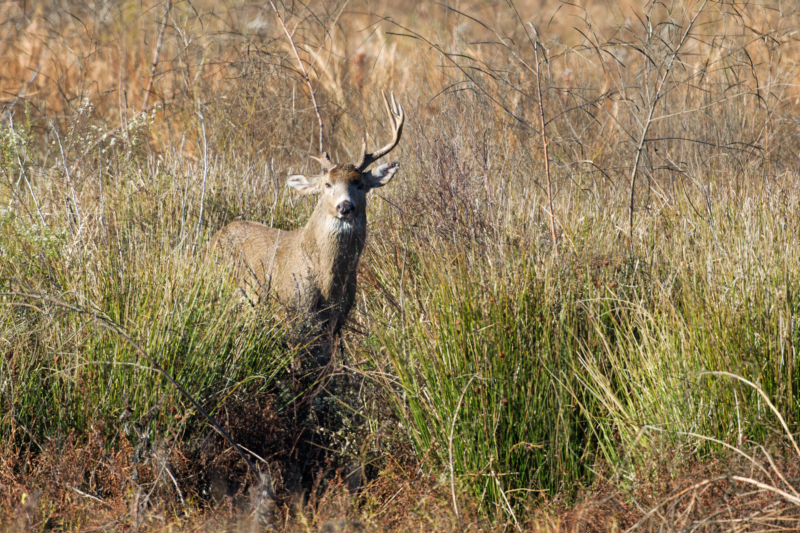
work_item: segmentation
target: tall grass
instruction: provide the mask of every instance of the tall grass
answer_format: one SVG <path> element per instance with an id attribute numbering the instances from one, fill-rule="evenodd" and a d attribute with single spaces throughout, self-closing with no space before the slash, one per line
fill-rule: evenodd
<path id="1" fill-rule="evenodd" d="M 102 420 L 111 432 L 117 432 L 116 418 L 141 422 L 146 413 L 162 432 L 191 410 L 172 387 L 138 355 L 135 348 L 119 331 L 136 340 L 144 351 L 210 410 L 231 394 L 252 394 L 275 387 L 276 378 L 284 374 L 295 352 L 286 346 L 277 309 L 263 305 L 256 310 L 242 303 L 225 269 L 203 255 L 192 255 L 189 244 L 174 247 L 147 223 L 142 231 L 123 220 L 127 213 L 108 197 L 108 210 L 118 215 L 114 221 L 126 228 L 112 234 L 107 247 L 99 234 L 95 242 L 63 246 L 64 236 L 44 240 L 38 232 L 10 216 L 4 222 L 4 241 L 16 246 L 5 253 L 18 260 L 3 262 L 3 330 L 8 349 L 2 363 L 4 381 L 4 437 L 10 437 L 18 425 L 40 442 L 75 431 L 81 433 Z"/>
<path id="2" fill-rule="evenodd" d="M 790 266 L 797 258 L 797 224 L 791 236 L 782 232 L 782 224 L 749 210 L 719 221 L 716 230 L 728 235 L 729 243 L 751 242 L 749 260 L 725 250 L 702 258 L 687 250 L 683 228 L 658 226 L 659 240 L 649 257 L 631 257 L 623 251 L 605 255 L 602 227 L 585 227 L 579 243 L 561 260 L 547 256 L 540 243 L 515 243 L 502 227 L 491 241 L 469 247 L 436 238 L 430 243 L 391 232 L 373 246 L 372 267 L 378 274 L 378 286 L 368 308 L 379 347 L 375 352 L 375 365 L 388 358 L 397 377 L 385 381 L 396 394 L 396 409 L 418 453 L 447 473 L 449 467 L 484 505 L 504 513 L 507 499 L 521 509 L 542 497 L 553 497 L 589 481 L 597 467 L 612 473 L 617 479 L 640 480 L 640 468 L 665 451 L 664 431 L 675 446 L 686 442 L 685 434 L 708 435 L 732 444 L 771 439 L 777 424 L 753 390 L 703 374 L 709 370 L 727 371 L 757 381 L 794 425 L 797 421 L 798 282 L 797 271 Z M 715 231 L 696 232 L 693 248 L 720 250 Z M 693 445 L 701 457 L 722 449 L 697 439 Z M 395 311 L 382 294 L 404 294 L 402 308 Z M 777 231 L 783 244 L 773 248 Z M 688 253 L 692 260 L 671 261 Z M 773 255 L 756 250 L 769 245 Z M 789 201 L 797 205 L 797 191 Z"/>
<path id="3" fill-rule="evenodd" d="M 679 448 L 702 459 L 733 445 L 783 438 L 757 391 L 706 372 L 736 373 L 759 385 L 796 431 L 798 419 L 800 324 L 800 184 L 797 173 L 797 13 L 779 7 L 690 2 L 619 5 L 611 10 L 529 2 L 499 8 L 473 1 L 449 7 L 325 3 L 309 8 L 278 6 L 305 63 L 325 127 L 324 143 L 336 162 L 352 159 L 363 135 L 376 145 L 386 136 L 378 100 L 381 89 L 394 89 L 409 118 L 396 154 L 403 170 L 389 187 L 371 193 L 369 243 L 360 268 L 360 289 L 339 371 L 348 377 L 325 399 L 348 413 L 347 454 L 381 457 L 384 428 L 397 426 L 425 471 L 459 495 L 465 490 L 484 513 L 518 519 L 536 503 L 572 495 L 602 478 L 621 485 L 637 483 L 663 454 Z M 121 19 L 66 2 L 75 12 L 68 19 L 60 2 L 23 15 L 12 5 L 2 13 L 24 31 L 9 40 L 15 50 L 51 46 L 38 77 L 2 126 L 0 210 L 0 322 L 1 437 L 21 444 L 56 439 L 98 425 L 121 439 L 131 425 L 152 426 L 158 436 L 195 423 L 176 393 L 143 363 L 127 341 L 102 326 L 115 323 L 212 411 L 231 395 L 276 394 L 289 414 L 298 391 L 279 385 L 296 370 L 279 313 L 268 305 L 253 309 L 241 302 L 223 266 L 205 257 L 204 244 L 211 233 L 237 217 L 294 230 L 308 219 L 314 200 L 293 197 L 282 185 L 289 172 L 315 173 L 306 156 L 315 155 L 320 133 L 304 80 L 273 12 L 243 1 L 220 11 L 202 3 L 172 5 L 150 102 L 160 105 L 140 113 L 164 3 L 102 3 L 126 15 Z M 551 161 L 553 200 L 548 200 L 541 140 L 537 70 Z M 29 52 L 27 70 L 17 64 L 13 95 L 27 82 L 40 57 Z M 78 314 L 19 293 L 42 294 L 88 312 Z M 301 433 L 304 445 L 320 447 L 323 437 Z M 377 382 L 387 395 L 361 395 Z M 367 418 L 372 436 L 352 429 Z M 95 34 L 74 20 L 94 20 Z M 69 36 L 69 52 L 56 35 Z"/>

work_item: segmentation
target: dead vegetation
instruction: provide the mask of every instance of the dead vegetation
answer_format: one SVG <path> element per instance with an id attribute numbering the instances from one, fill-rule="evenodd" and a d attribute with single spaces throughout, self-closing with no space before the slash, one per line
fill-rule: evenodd
<path id="1" fill-rule="evenodd" d="M 386 2 L 250 3 L 49 0 L 0 5 L 0 300 L 0 528 L 11 531 L 506 531 L 789 531 L 797 529 L 800 482 L 796 445 L 800 322 L 800 185 L 799 176 L 797 10 L 780 2 L 593 3 L 586 6 L 556 2 L 405 4 Z M 288 174 L 314 172 L 307 162 L 322 142 L 336 160 L 354 160 L 363 133 L 372 147 L 392 131 L 377 102 L 381 91 L 393 89 L 410 117 L 397 152 L 401 174 L 371 202 L 369 239 L 359 269 L 359 293 L 328 370 L 311 372 L 271 304 L 243 305 L 229 273 L 204 258 L 208 237 L 234 219 L 254 220 L 289 231 L 304 224 L 315 202 L 294 198 L 284 186 Z M 150 363 L 159 364 L 198 405 L 179 393 Z M 216 432 L 197 408 L 205 409 L 231 438 Z"/>

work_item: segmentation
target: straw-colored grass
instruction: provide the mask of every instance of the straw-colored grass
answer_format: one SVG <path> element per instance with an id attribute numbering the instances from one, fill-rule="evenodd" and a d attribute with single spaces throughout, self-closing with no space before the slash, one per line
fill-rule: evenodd
<path id="1" fill-rule="evenodd" d="M 797 521 L 797 471 L 791 437 L 798 429 L 800 318 L 800 211 L 797 12 L 778 2 L 591 3 L 588 7 L 552 2 L 420 4 L 357 2 L 277 5 L 301 57 L 324 123 L 323 142 L 337 163 L 355 159 L 363 135 L 371 147 L 386 142 L 379 92 L 393 88 L 408 117 L 404 135 L 393 155 L 402 171 L 389 187 L 371 193 L 368 246 L 359 268 L 359 295 L 331 370 L 310 374 L 281 314 L 269 303 L 252 306 L 240 297 L 224 266 L 206 256 L 205 244 L 213 232 L 237 217 L 291 230 L 305 223 L 315 200 L 293 196 L 283 184 L 288 173 L 315 173 L 319 130 L 307 83 L 271 6 L 244 2 L 51 2 L 0 6 L 2 119 L 0 164 L 0 494 L 0 525 L 21 530 L 112 528 L 236 530 L 267 524 L 276 529 L 343 530 L 448 530 L 517 528 L 538 531 L 611 531 L 662 528 L 741 531 Z M 132 341 L 162 367 L 240 443 L 277 493 L 275 499 L 261 497 L 245 464 L 178 392 L 140 356 Z M 537 47 L 553 192 L 552 211 L 547 194 L 534 43 Z"/>

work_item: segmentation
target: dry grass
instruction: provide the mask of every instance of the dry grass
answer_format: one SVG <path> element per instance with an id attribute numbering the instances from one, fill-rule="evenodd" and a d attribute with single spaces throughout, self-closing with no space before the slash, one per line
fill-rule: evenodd
<path id="1" fill-rule="evenodd" d="M 370 202 L 370 242 L 360 268 L 360 293 L 336 368 L 328 375 L 305 374 L 270 306 L 249 310 L 236 299 L 228 275 L 203 257 L 207 236 L 237 217 L 292 230 L 305 222 L 314 202 L 294 197 L 282 185 L 289 172 L 315 172 L 319 131 L 307 84 L 271 7 L 248 2 L 80 2 L 2 3 L 0 33 L 2 128 L 0 143 L 0 471 L 0 525 L 10 530 L 314 530 L 751 531 L 796 528 L 798 477 L 794 452 L 765 397 L 796 432 L 800 389 L 800 212 L 797 9 L 778 2 L 593 3 L 585 7 L 551 1 L 403 5 L 384 1 L 277 5 L 302 57 L 325 127 L 323 141 L 335 161 L 354 159 L 363 135 L 374 145 L 386 137 L 379 91 L 393 88 L 409 119 L 396 155 L 403 173 Z M 125 332 L 196 397 L 269 476 L 276 499 L 259 494 L 243 460 L 114 331 Z M 540 111 L 545 121 L 554 199 L 548 200 Z M 747 377 L 764 395 L 741 383 L 703 372 L 724 371 Z"/>

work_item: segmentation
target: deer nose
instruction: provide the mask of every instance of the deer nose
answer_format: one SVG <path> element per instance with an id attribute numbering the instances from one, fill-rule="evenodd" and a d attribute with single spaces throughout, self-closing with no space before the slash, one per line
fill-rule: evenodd
<path id="1" fill-rule="evenodd" d="M 354 205 L 349 201 L 343 201 L 337 205 L 336 209 L 338 214 L 342 216 L 346 216 L 350 215 L 354 213 L 355 209 Z"/>

